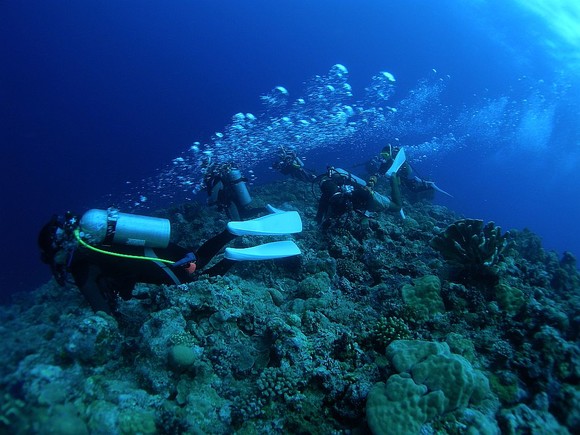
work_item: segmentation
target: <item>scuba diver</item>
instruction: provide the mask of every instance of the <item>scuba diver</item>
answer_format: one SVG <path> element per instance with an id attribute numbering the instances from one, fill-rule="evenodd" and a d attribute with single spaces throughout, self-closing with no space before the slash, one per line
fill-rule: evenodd
<path id="1" fill-rule="evenodd" d="M 272 213 L 252 220 L 229 222 L 224 230 L 201 245 L 195 252 L 170 242 L 171 225 L 167 219 L 123 213 L 111 207 L 107 210 L 91 209 L 80 218 L 68 212 L 63 216 L 54 216 L 40 231 L 38 241 L 42 261 L 50 266 L 54 277 L 59 285 L 64 286 L 71 278 L 94 310 L 111 314 L 115 310 L 117 298 L 130 299 L 135 285 L 139 282 L 154 284 L 179 284 L 192 281 L 202 274 L 212 276 L 225 274 L 234 263 L 243 260 L 261 260 L 283 258 L 301 254 L 299 248 L 290 240 L 268 243 L 244 249 L 226 248 L 222 259 L 209 268 L 204 269 L 226 244 L 241 235 L 285 235 L 302 232 L 301 217 L 294 211 L 286 212 L 269 207 Z"/>
<path id="2" fill-rule="evenodd" d="M 272 167 L 284 175 L 288 175 L 297 180 L 307 182 L 314 182 L 317 177 L 315 173 L 308 169 L 304 168 L 304 164 L 301 159 L 297 156 L 295 151 L 288 151 L 283 147 L 281 147 L 281 151 L 278 160 L 273 163 Z"/>
<path id="3" fill-rule="evenodd" d="M 400 181 L 395 169 L 390 176 L 391 188 L 391 198 L 372 190 L 376 182 L 376 177 L 371 177 L 367 182 L 343 169 L 331 167 L 319 179 L 319 184 L 322 194 L 320 198 L 316 217 L 317 223 L 325 225 L 329 222 L 329 219 L 338 217 L 350 211 L 354 211 L 370 217 L 373 212 L 384 211 L 399 212 L 404 219 L 405 217 L 402 207 L 402 202 L 400 192 Z"/>
<path id="4" fill-rule="evenodd" d="M 208 204 L 217 206 L 219 211 L 225 211 L 229 219 L 236 220 L 240 220 L 249 218 L 265 210 L 261 209 L 250 209 L 248 207 L 252 200 L 246 184 L 247 178 L 243 177 L 240 170 L 231 162 L 216 164 L 208 163 L 205 171 L 204 182 L 208 196 Z"/>
<path id="5" fill-rule="evenodd" d="M 316 218 L 317 223 L 327 225 L 331 218 L 336 218 L 350 211 L 355 211 L 370 217 L 373 212 L 388 210 L 400 212 L 401 216 L 405 217 L 402 208 L 402 202 L 400 192 L 400 182 L 397 173 L 404 164 L 406 159 L 404 152 L 399 153 L 391 163 L 387 171 L 391 182 L 391 197 L 384 196 L 373 189 L 378 177 L 372 176 L 368 182 L 341 168 L 329 167 L 326 173 L 316 176 L 310 171 L 304 169 L 302 163 L 293 152 L 289 153 L 282 148 L 280 163 L 272 166 L 284 174 L 290 175 L 299 180 L 313 183 L 317 181 L 322 193 L 319 201 Z"/>
<path id="6" fill-rule="evenodd" d="M 428 181 L 419 176 L 417 171 L 411 165 L 407 160 L 399 171 L 402 187 L 418 197 L 425 197 L 432 198 L 436 191 L 446 195 L 452 197 L 449 193 L 441 189 L 432 181 Z M 386 173 L 393 164 L 395 158 L 401 151 L 404 152 L 404 147 L 396 147 L 388 144 L 381 150 L 380 154 L 366 164 L 367 173 L 373 174 L 378 177 Z"/>

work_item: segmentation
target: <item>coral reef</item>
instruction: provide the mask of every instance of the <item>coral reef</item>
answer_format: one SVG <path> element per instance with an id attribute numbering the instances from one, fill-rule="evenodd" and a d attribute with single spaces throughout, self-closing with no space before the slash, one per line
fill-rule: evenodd
<path id="1" fill-rule="evenodd" d="M 451 353 L 446 343 L 398 340 L 390 344 L 386 352 L 397 372 L 389 377 L 386 383 L 380 382 L 374 385 L 367 400 L 366 411 L 369 426 L 373 434 L 399 434 L 418 433 L 422 425 L 437 418 L 443 418 L 446 413 L 455 412 L 460 422 L 463 413 L 472 412 L 474 407 L 479 407 L 480 424 L 485 427 L 484 433 L 500 433 L 494 418 L 496 407 L 489 386 L 487 378 L 482 372 L 475 370 L 465 358 Z"/>
<path id="2" fill-rule="evenodd" d="M 375 348 L 382 351 L 393 341 L 410 338 L 412 334 L 407 324 L 402 319 L 395 317 L 381 317 L 374 326 L 371 332 L 370 337 Z"/>
<path id="3" fill-rule="evenodd" d="M 445 308 L 442 299 L 440 295 L 441 285 L 440 279 L 436 276 L 432 275 L 428 275 L 414 280 L 414 285 L 407 284 L 403 286 L 401 290 L 403 299 L 405 303 L 413 307 L 416 313 L 417 317 L 424 320 L 435 314 L 443 312 Z"/>
<path id="4" fill-rule="evenodd" d="M 475 274 L 478 278 L 483 274 L 491 272 L 496 265 L 500 262 L 502 254 L 507 245 L 509 233 L 501 235 L 501 228 L 490 222 L 484 225 L 483 220 L 471 219 L 460 219 L 448 226 L 443 233 L 435 236 L 431 241 L 432 247 L 441 253 L 444 259 L 450 263 L 462 273 Z"/>
<path id="5" fill-rule="evenodd" d="M 133 293 L 140 297 L 120 302 L 114 317 L 92 312 L 76 287 L 61 288 L 52 281 L 38 289 L 15 297 L 10 306 L 0 306 L 0 386 L 2 393 L 0 432 L 33 434 L 282 433 L 527 433 L 544 430 L 554 433 L 580 432 L 580 292 L 580 276 L 572 253 L 561 257 L 543 249 L 537 237 L 529 231 L 510 231 L 510 244 L 497 226 L 460 218 L 446 208 L 423 201 L 405 204 L 406 220 L 389 213 L 371 219 L 350 212 L 324 229 L 315 225 L 316 203 L 309 186 L 291 180 L 255 188 L 256 205 L 267 203 L 301 212 L 305 231 L 294 236 L 304 255 L 284 261 L 238 263 L 227 276 L 207 278 L 179 286 L 138 285 Z M 174 223 L 174 241 L 192 247 L 222 230 L 227 221 L 215 211 L 191 204 L 160 212 Z M 243 236 L 231 243 L 240 248 L 257 242 Z"/>

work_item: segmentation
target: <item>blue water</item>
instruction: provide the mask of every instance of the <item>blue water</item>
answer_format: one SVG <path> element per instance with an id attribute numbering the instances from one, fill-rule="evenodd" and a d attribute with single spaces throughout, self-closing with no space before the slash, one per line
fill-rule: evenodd
<path id="1" fill-rule="evenodd" d="M 96 2 L 1 2 L 0 121 L 2 204 L 0 215 L 3 237 L 1 287 L 2 296 L 32 288 L 48 280 L 49 272 L 38 260 L 35 235 L 51 214 L 112 205 L 142 212 L 192 198 L 201 180 L 199 162 L 205 154 L 221 160 L 234 153 L 246 173 L 254 171 L 256 183 L 279 178 L 267 168 L 280 142 L 296 148 L 310 167 L 364 161 L 389 140 L 402 143 L 422 174 L 453 194 L 452 200 L 441 196 L 435 200 L 470 217 L 493 220 L 505 229 L 528 227 L 540 235 L 546 248 L 580 254 L 580 170 L 580 79 L 580 25 L 580 8 L 574 0 L 552 1 L 547 9 L 542 0 L 438 1 L 341 0 L 278 2 L 255 0 L 248 2 L 207 0 L 167 2 L 106 1 Z M 265 99 L 276 86 L 283 86 L 289 94 L 279 105 Z M 385 82 L 381 72 L 390 72 L 397 82 Z"/>

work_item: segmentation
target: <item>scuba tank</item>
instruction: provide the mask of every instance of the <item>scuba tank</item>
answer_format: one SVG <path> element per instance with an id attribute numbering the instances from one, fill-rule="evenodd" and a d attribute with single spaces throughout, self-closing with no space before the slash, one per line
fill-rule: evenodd
<path id="1" fill-rule="evenodd" d="M 245 178 L 243 178 L 239 169 L 235 168 L 231 168 L 224 176 L 225 182 L 231 189 L 232 196 L 237 206 L 243 207 L 247 206 L 252 200 L 245 182 Z"/>
<path id="2" fill-rule="evenodd" d="M 79 224 L 82 235 L 84 237 L 93 244 L 100 244 L 108 246 L 114 244 L 118 244 L 156 248 L 164 248 L 168 246 L 170 238 L 170 223 L 168 219 L 122 213 L 112 207 L 107 210 L 91 209 L 86 212 L 82 217 Z"/>
<path id="3" fill-rule="evenodd" d="M 367 185 L 367 184 L 364 180 L 349 172 L 341 168 L 333 168 L 335 172 L 345 177 L 350 181 L 355 183 L 363 187 Z"/>

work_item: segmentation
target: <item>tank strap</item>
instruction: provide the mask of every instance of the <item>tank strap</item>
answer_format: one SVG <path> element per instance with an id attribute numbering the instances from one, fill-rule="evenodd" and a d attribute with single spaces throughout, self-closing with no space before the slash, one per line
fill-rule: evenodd
<path id="1" fill-rule="evenodd" d="M 176 285 L 180 285 L 182 283 L 181 282 L 172 270 L 167 265 L 160 261 L 153 261 L 153 263 L 154 263 L 160 267 L 171 279 Z M 158 257 L 155 253 L 152 248 L 148 247 L 144 247 L 144 252 L 145 256 L 152 258 L 158 258 Z"/>
<path id="2" fill-rule="evenodd" d="M 103 245 L 108 247 L 112 246 L 116 230 L 117 223 L 118 219 L 118 210 L 112 208 L 107 209 L 106 232 L 105 237 L 102 243 Z"/>

